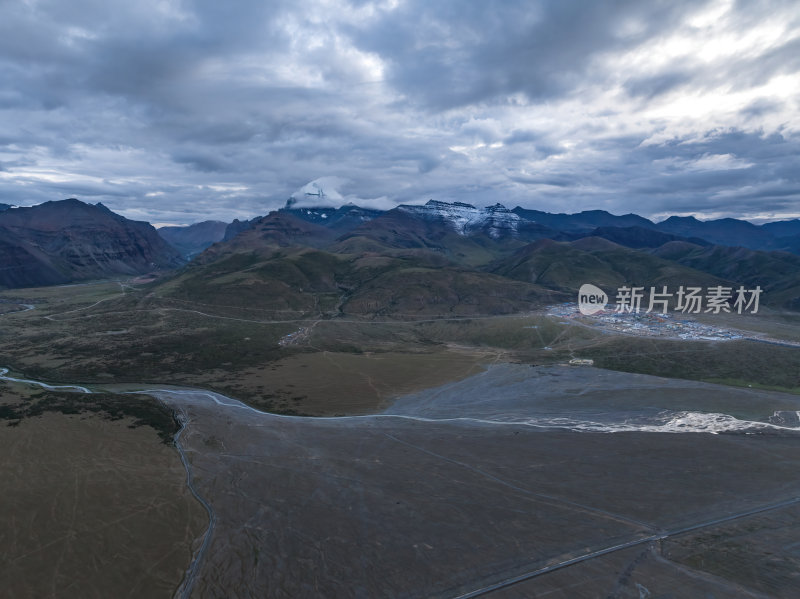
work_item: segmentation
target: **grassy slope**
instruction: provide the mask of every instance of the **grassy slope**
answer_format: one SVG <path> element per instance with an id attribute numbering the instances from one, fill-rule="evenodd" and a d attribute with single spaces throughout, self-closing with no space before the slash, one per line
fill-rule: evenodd
<path id="1" fill-rule="evenodd" d="M 561 297 L 538 286 L 510 280 L 493 274 L 474 271 L 443 262 L 440 256 L 424 252 L 407 252 L 393 256 L 335 254 L 319 250 L 291 248 L 282 251 L 235 253 L 206 265 L 190 265 L 172 280 L 153 289 L 157 296 L 226 307 L 255 307 L 276 313 L 294 313 L 299 316 L 333 317 L 343 315 L 362 317 L 385 316 L 430 316 L 503 314 L 526 310 Z"/>
<path id="2" fill-rule="evenodd" d="M 668 244 L 655 252 L 655 253 L 692 268 L 708 272 L 749 288 L 759 285 L 764 291 L 763 299 L 765 303 L 797 310 L 800 306 L 800 256 L 783 252 L 770 252 L 750 250 L 745 248 L 715 246 L 707 248 L 699 248 L 687 245 Z"/>
<path id="3" fill-rule="evenodd" d="M 594 283 L 610 293 L 623 285 L 634 286 L 666 286 L 673 290 L 682 285 L 695 285 L 707 287 L 725 283 L 725 279 L 652 255 L 647 252 L 623 247 L 604 240 L 583 240 L 571 243 L 543 240 L 532 244 L 518 251 L 512 256 L 492 265 L 492 272 L 518 280 L 532 282 L 551 288 L 574 292 L 584 283 Z"/>

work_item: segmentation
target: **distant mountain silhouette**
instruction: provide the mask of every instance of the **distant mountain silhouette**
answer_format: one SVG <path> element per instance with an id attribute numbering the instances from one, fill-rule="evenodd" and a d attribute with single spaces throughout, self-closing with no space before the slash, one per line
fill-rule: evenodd
<path id="1" fill-rule="evenodd" d="M 197 223 L 187 226 L 167 226 L 157 229 L 159 235 L 182 254 L 187 259 L 197 254 L 211 245 L 223 239 L 228 225 L 224 222 L 211 220 Z"/>
<path id="2" fill-rule="evenodd" d="M 761 225 L 762 229 L 767 231 L 776 237 L 780 238 L 800 235 L 800 219 L 795 219 L 789 220 L 771 222 Z"/>
<path id="3" fill-rule="evenodd" d="M 582 231 L 587 232 L 600 227 L 632 227 L 655 228 L 655 224 L 651 221 L 635 214 L 617 216 L 603 210 L 591 210 L 573 214 L 560 213 L 556 214 L 516 207 L 512 211 L 524 219 L 531 220 L 560 231 Z"/>
<path id="4" fill-rule="evenodd" d="M 741 246 L 756 249 L 770 248 L 775 241 L 775 237 L 769 230 L 745 221 L 729 218 L 705 221 L 701 221 L 691 216 L 685 217 L 673 216 L 657 224 L 657 229 L 663 232 L 681 236 L 701 238 L 718 245 Z"/>
<path id="5" fill-rule="evenodd" d="M 667 242 L 684 240 L 699 245 L 712 244 L 766 250 L 781 250 L 800 254 L 800 219 L 756 225 L 746 221 L 729 218 L 704 221 L 691 217 L 672 216 L 658 223 L 635 214 L 615 215 L 603 210 L 590 210 L 572 214 L 547 212 L 517 207 L 510 210 L 500 203 L 482 209 L 467 203 L 431 200 L 423 205 L 402 205 L 387 211 L 362 208 L 351 204 L 339 207 L 282 208 L 281 212 L 334 231 L 342 239 L 359 238 L 360 242 L 350 241 L 347 245 L 363 247 L 363 243 L 407 247 L 437 247 L 437 238 L 449 233 L 455 233 L 479 245 L 485 245 L 486 238 L 517 247 L 538 239 L 572 240 L 591 235 L 607 238 L 621 245 L 634 248 L 657 247 Z M 235 221 L 227 227 L 223 240 L 229 240 L 255 224 L 258 218 L 251 221 Z M 397 238 L 392 240 L 387 228 L 395 230 Z M 401 218 L 401 212 L 413 218 Z"/>
<path id="6" fill-rule="evenodd" d="M 634 227 L 599 227 L 591 232 L 589 236 L 601 237 L 621 245 L 632 248 L 654 248 L 659 247 L 671 241 L 684 241 L 702 246 L 711 245 L 711 243 L 703 239 L 695 237 L 688 238 L 661 232 L 651 229 L 636 226 Z"/>

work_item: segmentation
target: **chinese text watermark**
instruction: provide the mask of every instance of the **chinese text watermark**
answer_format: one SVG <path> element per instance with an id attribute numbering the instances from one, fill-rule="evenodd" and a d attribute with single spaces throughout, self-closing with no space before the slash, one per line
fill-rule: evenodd
<path id="1" fill-rule="evenodd" d="M 750 290 L 741 285 L 737 289 L 720 285 L 706 288 L 680 285 L 674 292 L 668 290 L 668 286 L 654 287 L 635 287 L 623 286 L 617 289 L 614 313 L 657 313 L 666 314 L 669 310 L 671 302 L 674 311 L 690 314 L 709 313 L 716 314 L 723 313 L 758 313 L 760 297 L 763 290 L 759 285 Z M 599 288 L 590 284 L 583 284 L 579 290 L 578 301 L 580 312 L 587 315 L 595 314 L 603 310 L 608 302 L 608 296 Z"/>

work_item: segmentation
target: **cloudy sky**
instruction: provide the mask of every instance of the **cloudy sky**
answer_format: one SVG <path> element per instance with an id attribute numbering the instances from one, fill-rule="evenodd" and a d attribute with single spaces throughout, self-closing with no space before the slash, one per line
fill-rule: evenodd
<path id="1" fill-rule="evenodd" d="M 745 217 L 755 221 L 800 217 L 800 5 L 795 1 L 628 1 L 318 0 L 302 1 L 136 0 L 0 0 L 0 202 L 27 205 L 68 197 L 102 203 L 131 218 L 169 224 L 260 215 L 321 186 L 329 203 L 353 202 L 382 208 L 431 198 L 571 212 L 594 208 L 658 218 L 668 214 Z"/>

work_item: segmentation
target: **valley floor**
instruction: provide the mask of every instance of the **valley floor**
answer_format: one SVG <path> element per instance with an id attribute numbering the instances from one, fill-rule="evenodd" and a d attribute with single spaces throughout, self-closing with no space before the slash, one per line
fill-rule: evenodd
<path id="1" fill-rule="evenodd" d="M 176 389 L 146 391 L 182 412 L 188 424 L 181 437 L 199 495 L 214 509 L 214 525 L 193 579 L 185 586 L 186 596 L 341 597 L 530 597 L 637 597 L 646 592 L 653 596 L 792 597 L 797 587 L 800 558 L 790 548 L 800 529 L 800 485 L 795 474 L 800 452 L 800 431 L 769 420 L 777 412 L 798 413 L 800 399 L 793 396 L 577 367 L 498 364 L 470 378 L 401 398 L 380 415 L 336 418 L 304 418 L 266 414 L 217 393 Z"/>
<path id="2" fill-rule="evenodd" d="M 4 532 L 4 582 L 18 596 L 104 596 L 122 580 L 137 580 L 131 596 L 165 596 L 346 597 L 645 597 L 649 596 L 794 597 L 800 584 L 800 481 L 796 475 L 800 456 L 800 396 L 785 391 L 799 388 L 797 349 L 745 341 L 707 342 L 610 335 L 534 313 L 498 317 L 426 319 L 418 322 L 269 319 L 219 307 L 175 306 L 121 283 L 103 283 L 67 292 L 63 289 L 25 290 L 18 301 L 34 308 L 2 314 L 0 357 L 16 369 L 18 379 L 43 379 L 75 385 L 57 392 L 81 399 L 83 388 L 110 392 L 143 391 L 181 414 L 180 455 L 145 426 L 129 430 L 130 419 L 100 421 L 70 403 L 75 412 L 29 417 L 0 431 L 11 450 L 1 465 L 10 484 L 0 507 L 14 515 Z M 773 323 L 758 321 L 765 334 L 798 338 L 794 317 L 775 316 Z M 4 393 L 30 395 L 37 389 L 6 378 Z M 179 457 L 183 455 L 197 499 L 188 490 Z M 605 368 L 564 365 L 585 358 Z M 725 380 L 737 387 L 675 377 Z M 114 562 L 118 557 L 140 578 Z"/>

